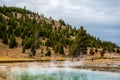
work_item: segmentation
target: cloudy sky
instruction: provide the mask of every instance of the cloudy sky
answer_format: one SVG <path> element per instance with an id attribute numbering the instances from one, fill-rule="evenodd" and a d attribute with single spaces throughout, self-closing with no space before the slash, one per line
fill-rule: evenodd
<path id="1" fill-rule="evenodd" d="M 47 17 L 53 16 L 52 17 L 52 18 L 57 20 L 61 18 L 62 20 L 63 18 L 65 22 L 70 24 L 78 28 L 80 26 L 84 26 L 88 33 L 89 33 L 97 37 L 98 37 L 103 40 L 110 41 L 117 43 L 119 46 L 120 44 L 120 0 L 0 0 L 0 5 L 3 6 L 1 5 L 13 6 L 22 7 L 26 6 L 26 8 L 35 12 L 38 12 L 39 14 L 43 14 Z"/>

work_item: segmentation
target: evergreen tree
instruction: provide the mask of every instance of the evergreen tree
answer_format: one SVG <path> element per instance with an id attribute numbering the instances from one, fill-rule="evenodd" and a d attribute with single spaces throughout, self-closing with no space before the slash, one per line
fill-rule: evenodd
<path id="1" fill-rule="evenodd" d="M 102 51 L 99 53 L 101 54 L 101 58 L 103 58 L 105 53 L 105 50 L 103 48 Z"/>
<path id="2" fill-rule="evenodd" d="M 46 54 L 46 56 L 51 56 L 51 52 L 49 48 Z"/>
<path id="3" fill-rule="evenodd" d="M 92 47 L 90 50 L 90 55 L 94 55 L 94 49 Z"/>
<path id="4" fill-rule="evenodd" d="M 86 30 L 84 30 L 84 29 L 81 25 L 81 27 L 78 31 L 77 36 L 76 34 L 75 41 L 73 43 L 71 50 L 72 49 L 71 53 L 72 51 L 73 56 L 77 56 L 82 55 L 87 53 L 87 44 L 88 38 L 87 37 Z"/>
<path id="5" fill-rule="evenodd" d="M 120 53 L 120 49 L 118 47 L 116 51 L 118 53 Z"/>
<path id="6" fill-rule="evenodd" d="M 47 47 L 49 46 L 46 46 L 46 50 L 47 52 L 49 48 Z"/>
<path id="7" fill-rule="evenodd" d="M 96 54 L 98 51 L 98 49 L 96 47 L 95 50 Z"/>
<path id="8" fill-rule="evenodd" d="M 1 41 L 5 44 L 8 44 L 8 40 L 7 33 L 5 32 L 3 37 L 3 41 Z"/>
<path id="9" fill-rule="evenodd" d="M 45 46 L 51 46 L 51 41 L 49 40 L 47 40 L 45 44 Z"/>
<path id="10" fill-rule="evenodd" d="M 11 36 L 10 34 L 10 39 L 9 48 L 13 48 L 17 46 L 17 44 L 16 39 L 14 34 L 12 34 Z"/>
<path id="11" fill-rule="evenodd" d="M 6 28 L 5 24 L 4 24 L 0 22 L 0 38 L 3 39 L 4 33 L 5 31 L 6 33 Z"/>
<path id="12" fill-rule="evenodd" d="M 59 44 L 58 50 L 61 55 L 65 55 L 64 50 L 64 48 L 62 44 Z"/>
<path id="13" fill-rule="evenodd" d="M 60 26 L 64 25 L 65 26 L 66 26 L 65 22 L 63 21 L 65 20 L 59 19 Z"/>
<path id="14" fill-rule="evenodd" d="M 25 43 L 22 48 L 22 53 L 25 53 L 26 48 L 25 45 Z"/>
<path id="15" fill-rule="evenodd" d="M 43 54 L 43 48 L 41 48 L 41 54 Z"/>
<path id="16" fill-rule="evenodd" d="M 36 54 L 36 49 L 34 43 L 31 47 L 31 51 L 33 56 L 37 55 Z"/>
<path id="17" fill-rule="evenodd" d="M 58 51 L 58 45 L 55 45 L 53 49 L 54 49 L 55 53 L 59 52 Z"/>
<path id="18" fill-rule="evenodd" d="M 21 38 L 24 39 L 25 37 L 25 33 L 23 31 L 21 34 Z"/>

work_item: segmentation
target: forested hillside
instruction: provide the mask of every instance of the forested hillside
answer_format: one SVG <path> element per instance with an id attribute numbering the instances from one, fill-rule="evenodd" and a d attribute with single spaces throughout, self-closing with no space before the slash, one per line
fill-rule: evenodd
<path id="1" fill-rule="evenodd" d="M 120 53 L 120 51 L 119 46 L 118 46 L 114 43 L 106 41 L 103 41 L 91 35 L 85 30 L 83 26 L 80 26 L 79 30 L 73 27 L 69 24 L 65 23 L 64 20 L 60 19 L 57 21 L 53 19 L 51 18 L 53 17 L 48 18 L 44 17 L 44 15 L 43 14 L 39 15 L 40 14 L 27 10 L 26 10 L 25 6 L 24 9 L 14 7 L 10 7 L 2 6 L 4 7 L 0 7 L 0 39 L 3 44 L 8 45 L 10 49 L 14 49 L 20 47 L 22 48 L 21 52 L 22 54 L 26 54 L 26 50 L 29 50 L 29 55 L 31 56 L 35 56 L 38 54 L 42 54 L 45 56 L 50 56 L 53 54 L 67 56 L 65 55 L 70 55 L 77 56 L 82 54 L 86 54 L 88 51 L 88 47 L 90 50 L 90 52 L 92 56 L 93 52 L 97 52 L 101 47 L 103 54 L 105 50 L 106 51 L 112 52 L 112 51 Z M 39 53 L 35 52 L 39 49 Z"/>

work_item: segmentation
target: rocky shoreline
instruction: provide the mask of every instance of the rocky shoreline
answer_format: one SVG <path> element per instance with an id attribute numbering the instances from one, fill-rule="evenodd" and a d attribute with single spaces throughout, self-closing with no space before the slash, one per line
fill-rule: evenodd
<path id="1" fill-rule="evenodd" d="M 120 67 L 111 67 L 105 66 L 101 67 L 97 66 L 76 66 L 72 68 L 86 69 L 89 69 L 93 71 L 102 71 L 111 72 L 115 72 L 120 73 Z"/>

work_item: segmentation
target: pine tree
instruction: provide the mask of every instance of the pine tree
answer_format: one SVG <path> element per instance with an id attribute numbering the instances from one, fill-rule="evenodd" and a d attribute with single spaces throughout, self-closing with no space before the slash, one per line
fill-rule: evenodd
<path id="1" fill-rule="evenodd" d="M 13 47 L 17 46 L 17 44 L 16 39 L 14 34 L 12 34 L 11 36 L 10 34 L 10 39 L 9 48 L 15 48 Z"/>
<path id="2" fill-rule="evenodd" d="M 65 55 L 64 50 L 64 48 L 62 44 L 59 44 L 58 50 L 61 55 Z"/>
<path id="3" fill-rule="evenodd" d="M 45 46 L 51 46 L 51 42 L 52 41 L 48 40 L 45 42 Z"/>
<path id="4" fill-rule="evenodd" d="M 36 54 L 36 50 L 35 45 L 32 45 L 31 48 L 32 55 L 35 56 Z"/>
<path id="5" fill-rule="evenodd" d="M 74 41 L 72 46 L 71 47 L 70 51 L 72 54 L 72 56 L 79 56 L 87 53 L 87 44 L 88 40 L 86 32 L 86 29 L 85 31 L 82 25 L 80 29 L 79 29 L 77 34 L 75 38 L 75 41 Z"/>
<path id="6" fill-rule="evenodd" d="M 120 53 L 120 49 L 118 47 L 116 51 L 118 53 Z"/>
<path id="7" fill-rule="evenodd" d="M 25 53 L 26 48 L 25 45 L 25 43 L 22 48 L 22 53 Z"/>
<path id="8" fill-rule="evenodd" d="M 101 58 L 103 58 L 105 53 L 105 50 L 103 48 L 102 51 L 99 53 L 101 54 Z"/>
<path id="9" fill-rule="evenodd" d="M 46 54 L 46 56 L 51 56 L 51 52 L 49 48 Z"/>
<path id="10" fill-rule="evenodd" d="M 55 53 L 59 52 L 58 51 L 58 45 L 55 45 L 53 49 L 54 49 Z"/>
<path id="11" fill-rule="evenodd" d="M 60 26 L 64 25 L 65 26 L 66 26 L 65 22 L 63 21 L 65 20 L 59 19 Z"/>
<path id="12" fill-rule="evenodd" d="M 41 48 L 41 54 L 43 54 L 43 48 Z"/>
<path id="13" fill-rule="evenodd" d="M 98 49 L 96 47 L 95 50 L 96 54 L 98 51 Z"/>
<path id="14" fill-rule="evenodd" d="M 5 32 L 3 37 L 3 41 L 1 41 L 5 44 L 8 44 L 8 40 L 7 33 Z"/>
<path id="15" fill-rule="evenodd" d="M 90 55 L 94 55 L 94 51 L 92 47 L 90 50 Z"/>

